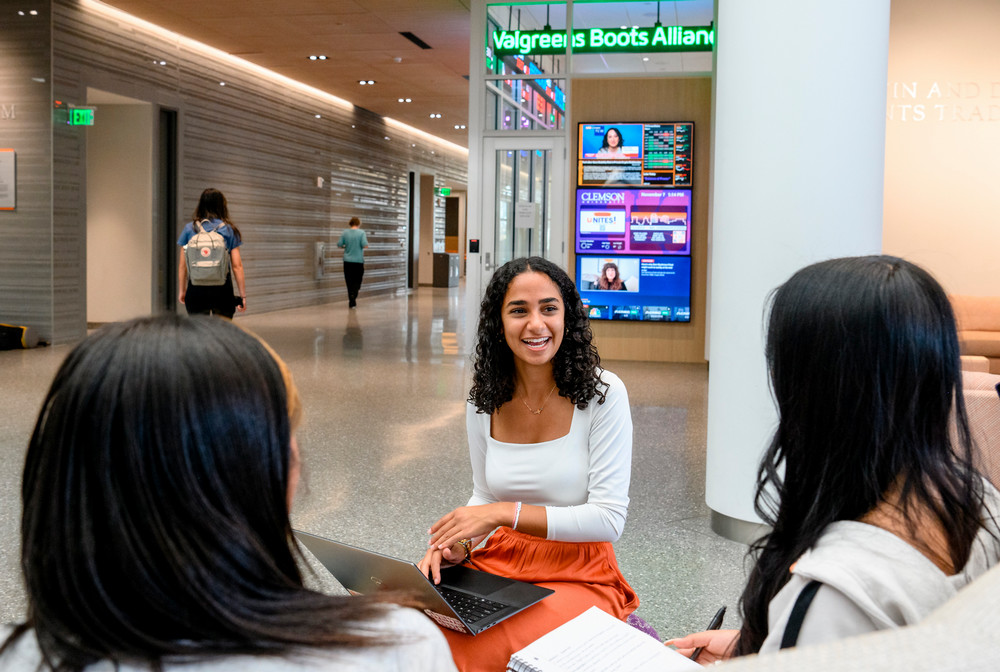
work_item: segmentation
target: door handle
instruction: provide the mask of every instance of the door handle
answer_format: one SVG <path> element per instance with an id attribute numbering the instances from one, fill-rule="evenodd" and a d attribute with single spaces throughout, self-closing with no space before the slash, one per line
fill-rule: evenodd
<path id="1" fill-rule="evenodd" d="M 484 259 L 484 268 L 487 272 L 492 270 L 491 257 L 491 252 L 485 252 Z"/>

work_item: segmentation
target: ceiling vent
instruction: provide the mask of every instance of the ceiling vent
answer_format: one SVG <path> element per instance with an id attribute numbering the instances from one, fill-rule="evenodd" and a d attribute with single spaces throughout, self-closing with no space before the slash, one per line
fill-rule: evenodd
<path id="1" fill-rule="evenodd" d="M 398 33 L 409 40 L 422 49 L 431 49 L 432 47 L 411 32 L 407 31 Z"/>

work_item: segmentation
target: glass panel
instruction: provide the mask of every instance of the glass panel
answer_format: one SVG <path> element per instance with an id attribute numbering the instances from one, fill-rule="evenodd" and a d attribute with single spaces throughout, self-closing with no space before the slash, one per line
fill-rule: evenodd
<path id="1" fill-rule="evenodd" d="M 532 204 L 532 182 L 531 175 L 532 163 L 531 158 L 532 150 L 519 150 L 516 157 L 517 161 L 517 180 L 516 189 L 518 205 Z M 515 257 L 531 256 L 533 227 L 526 227 L 523 213 L 521 220 L 515 222 Z"/>
<path id="2" fill-rule="evenodd" d="M 496 217 L 496 235 L 495 256 L 498 267 L 516 257 L 537 255 L 546 256 L 549 250 L 548 240 L 550 236 L 551 166 L 552 150 L 497 150 Z M 517 206 L 522 208 L 521 217 L 517 217 Z"/>
<path id="3" fill-rule="evenodd" d="M 566 99 L 565 94 L 566 81 L 559 79 L 524 79 L 522 80 L 487 80 L 486 85 L 486 93 L 487 99 L 485 125 L 485 130 L 560 130 L 564 129 Z M 500 115 L 495 114 L 497 107 L 493 100 L 499 100 Z"/>
<path id="4" fill-rule="evenodd" d="M 551 248 L 551 227 L 547 225 L 551 220 L 550 204 L 551 200 L 548 188 L 548 161 L 551 157 L 551 151 L 534 150 L 533 155 L 534 166 L 533 171 L 534 180 L 533 189 L 533 198 L 540 212 L 538 239 L 540 249 L 536 252 L 544 257 Z"/>
<path id="5" fill-rule="evenodd" d="M 527 4 L 523 5 L 505 4 L 489 5 L 487 9 L 485 60 L 487 74 L 558 74 L 566 72 L 565 61 L 565 48 L 561 53 L 536 55 L 527 59 L 521 58 L 518 64 L 518 56 L 507 54 L 497 55 L 497 40 L 505 38 L 511 40 L 520 31 L 550 30 L 564 32 L 566 28 L 566 7 L 562 2 L 551 4 Z"/>
<path id="6" fill-rule="evenodd" d="M 496 218 L 495 263 L 497 267 L 513 259 L 514 229 L 514 200 L 515 158 L 516 152 L 512 150 L 498 150 L 496 159 L 497 163 L 496 176 Z"/>
<path id="7" fill-rule="evenodd" d="M 713 2 L 610 2 L 576 2 L 573 11 L 574 33 L 596 29 L 606 36 L 608 31 L 618 32 L 633 28 L 652 29 L 658 20 L 665 30 L 675 26 L 699 27 L 712 25 L 714 11 Z M 712 56 L 710 51 L 665 52 L 661 50 L 645 52 L 629 45 L 623 53 L 620 48 L 608 50 L 602 53 L 574 53 L 572 63 L 573 73 L 607 73 L 611 74 L 642 73 L 710 72 L 712 68 Z"/>

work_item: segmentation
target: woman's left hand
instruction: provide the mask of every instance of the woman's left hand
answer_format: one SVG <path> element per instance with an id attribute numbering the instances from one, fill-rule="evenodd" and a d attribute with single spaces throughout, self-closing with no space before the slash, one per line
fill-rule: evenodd
<path id="1" fill-rule="evenodd" d="M 428 545 L 433 548 L 444 549 L 449 548 L 463 539 L 471 539 L 484 536 L 496 528 L 511 521 L 513 513 L 513 503 L 493 503 L 481 505 L 459 507 L 437 521 L 430 529 L 431 538 Z"/>

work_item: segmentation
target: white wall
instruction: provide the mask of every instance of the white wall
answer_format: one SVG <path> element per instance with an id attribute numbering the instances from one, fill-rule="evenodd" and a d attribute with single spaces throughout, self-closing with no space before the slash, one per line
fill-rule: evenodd
<path id="1" fill-rule="evenodd" d="M 153 233 L 152 179 L 153 156 L 153 113 L 151 104 L 135 105 L 98 105 L 94 127 L 87 129 L 87 322 L 96 323 L 124 320 L 152 313 Z"/>
<path id="2" fill-rule="evenodd" d="M 927 267 L 952 294 L 1000 295 L 1000 158 L 1000 4 L 995 0 L 953 0 L 945 4 L 930 0 L 908 0 L 892 3 L 887 111 L 883 248 L 886 253 L 900 255 Z"/>

